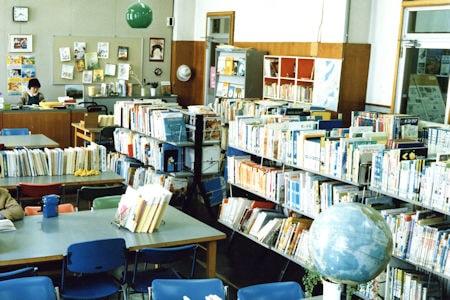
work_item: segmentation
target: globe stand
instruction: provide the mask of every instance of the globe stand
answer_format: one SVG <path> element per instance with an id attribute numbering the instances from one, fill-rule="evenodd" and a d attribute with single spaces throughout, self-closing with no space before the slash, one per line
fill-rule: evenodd
<path id="1" fill-rule="evenodd" d="M 344 285 L 342 284 L 332 282 L 325 279 L 322 280 L 323 288 L 323 299 L 332 300 L 341 300 L 343 289 L 344 291 Z"/>

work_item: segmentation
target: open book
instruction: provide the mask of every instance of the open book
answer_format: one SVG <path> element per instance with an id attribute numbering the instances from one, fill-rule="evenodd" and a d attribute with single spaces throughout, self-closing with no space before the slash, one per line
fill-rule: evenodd
<path id="1" fill-rule="evenodd" d="M 4 232 L 11 231 L 17 230 L 16 229 L 12 221 L 8 219 L 3 219 L 1 220 L 0 221 L 0 232 Z"/>

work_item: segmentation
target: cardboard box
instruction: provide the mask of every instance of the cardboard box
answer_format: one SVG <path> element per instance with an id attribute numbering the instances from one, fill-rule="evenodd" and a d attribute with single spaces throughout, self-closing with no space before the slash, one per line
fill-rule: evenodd
<path id="1" fill-rule="evenodd" d="M 87 128 L 94 128 L 98 127 L 98 117 L 99 113 L 95 112 L 89 112 L 84 114 L 84 127 Z"/>

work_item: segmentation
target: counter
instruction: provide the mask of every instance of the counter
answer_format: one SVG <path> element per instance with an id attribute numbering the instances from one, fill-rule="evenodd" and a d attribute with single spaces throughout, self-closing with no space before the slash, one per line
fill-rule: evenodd
<path id="1" fill-rule="evenodd" d="M 43 134 L 55 141 L 59 144 L 61 148 L 72 146 L 74 133 L 70 123 L 78 122 L 84 118 L 85 109 L 78 108 L 76 109 L 52 109 L 40 110 L 36 109 L 12 110 L 0 110 L 0 128 L 28 128 L 32 134 Z"/>

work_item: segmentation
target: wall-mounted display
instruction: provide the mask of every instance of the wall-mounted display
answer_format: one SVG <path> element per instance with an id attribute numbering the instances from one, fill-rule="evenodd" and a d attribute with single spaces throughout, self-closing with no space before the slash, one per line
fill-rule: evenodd
<path id="1" fill-rule="evenodd" d="M 150 38 L 150 45 L 149 50 L 150 52 L 149 61 L 164 61 L 164 55 L 165 39 L 163 38 Z"/>

